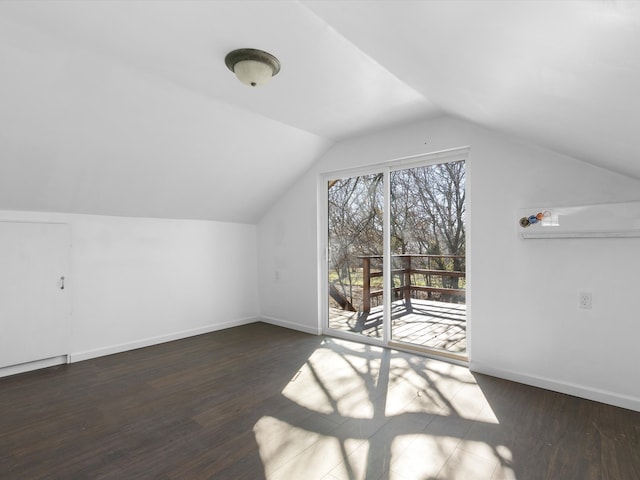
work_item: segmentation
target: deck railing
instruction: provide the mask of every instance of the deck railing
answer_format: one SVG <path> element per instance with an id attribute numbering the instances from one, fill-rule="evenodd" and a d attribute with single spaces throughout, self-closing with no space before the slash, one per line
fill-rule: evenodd
<path id="1" fill-rule="evenodd" d="M 464 270 L 465 256 L 459 255 L 398 254 L 392 256 L 394 267 L 392 271 L 393 277 L 399 278 L 399 285 L 392 287 L 392 293 L 396 299 L 403 298 L 408 305 L 412 297 L 412 292 L 426 292 L 428 297 L 451 298 L 464 302 L 465 296 L 465 289 L 459 287 L 462 278 L 463 282 L 467 275 Z M 382 270 L 372 271 L 371 260 L 384 258 L 380 256 L 360 256 L 363 268 L 362 274 L 363 278 L 363 311 L 369 312 L 371 308 L 371 299 L 382 296 L 383 289 L 372 289 L 371 279 L 383 276 Z M 424 284 L 413 283 L 414 274 L 421 275 L 424 280 Z M 441 268 L 447 264 L 453 268 L 451 270 Z M 423 265 L 417 265 L 416 259 L 426 259 L 420 262 Z M 399 262 L 401 268 L 394 268 Z M 456 266 L 459 270 L 455 270 Z"/>

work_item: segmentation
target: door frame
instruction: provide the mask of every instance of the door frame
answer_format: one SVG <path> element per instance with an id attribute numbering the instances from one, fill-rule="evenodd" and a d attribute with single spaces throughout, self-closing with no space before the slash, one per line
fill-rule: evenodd
<path id="1" fill-rule="evenodd" d="M 5 277 L 1 281 L 17 285 L 13 291 L 17 292 L 7 304 L 7 310 L 12 313 L 3 319 L 7 324 L 7 338 L 15 342 L 9 347 L 5 345 L 0 360 L 0 377 L 44 367 L 68 363 L 69 355 L 71 324 L 71 301 L 69 287 L 71 244 L 70 227 L 68 223 L 58 222 L 10 220 L 0 219 L 0 224 L 8 242 L 9 250 L 2 252 L 10 271 L 19 271 L 14 277 Z M 20 240 L 23 255 L 8 257 L 8 253 L 12 251 L 11 240 Z M 33 304 L 38 307 L 25 306 Z M 42 295 L 45 297 L 31 297 Z"/>
<path id="2" fill-rule="evenodd" d="M 317 186 L 318 246 L 318 329 L 322 334 L 370 345 L 395 348 L 464 365 L 468 365 L 470 348 L 470 262 L 466 263 L 466 274 L 467 340 L 466 356 L 459 355 L 437 350 L 425 349 L 391 340 L 390 305 L 392 276 L 386 273 L 391 270 L 390 243 L 390 175 L 392 171 L 458 161 L 465 161 L 466 220 L 464 224 L 469 225 L 469 147 L 465 146 L 431 153 L 420 154 L 361 166 L 323 172 L 319 173 Z M 337 330 L 329 328 L 328 315 L 328 216 L 327 185 L 330 180 L 366 175 L 377 173 L 384 173 L 383 250 L 383 277 L 384 281 L 383 296 L 383 335 L 381 339 L 369 337 L 356 333 Z M 466 252 L 470 251 L 469 247 L 470 235 L 467 226 L 466 239 Z"/>

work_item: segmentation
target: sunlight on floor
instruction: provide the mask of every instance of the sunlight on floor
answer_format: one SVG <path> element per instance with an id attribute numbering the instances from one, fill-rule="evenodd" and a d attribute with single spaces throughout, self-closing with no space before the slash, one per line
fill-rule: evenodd
<path id="1" fill-rule="evenodd" d="M 306 480 L 367 479 L 391 478 L 399 480 L 432 478 L 499 479 L 515 478 L 510 475 L 511 452 L 497 441 L 492 445 L 475 439 L 479 431 L 485 439 L 497 430 L 498 420 L 472 375 L 466 368 L 421 357 L 337 339 L 327 339 L 309 358 L 283 389 L 282 395 L 291 402 L 270 416 L 263 416 L 253 428 L 268 480 L 286 480 L 302 478 Z"/>

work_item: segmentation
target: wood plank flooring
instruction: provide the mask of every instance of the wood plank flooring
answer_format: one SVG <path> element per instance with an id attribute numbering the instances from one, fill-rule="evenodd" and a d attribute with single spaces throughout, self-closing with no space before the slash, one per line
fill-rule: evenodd
<path id="1" fill-rule="evenodd" d="M 402 342 L 462 355 L 466 354 L 466 305 L 429 300 L 411 299 L 411 308 L 407 309 L 404 300 L 400 300 L 392 302 L 392 340 Z M 364 321 L 362 313 L 342 310 L 334 308 L 330 309 L 330 315 L 329 324 L 330 328 L 347 332 L 356 332 L 362 335 L 374 338 L 383 338 L 383 309 L 381 305 L 372 308 Z"/>
<path id="2" fill-rule="evenodd" d="M 392 479 L 396 480 L 483 479 L 640 480 L 640 413 L 476 374 L 458 366 L 400 352 L 324 337 L 318 337 L 258 323 L 115 355 L 0 379 L 0 479 L 246 479 L 293 480 Z"/>

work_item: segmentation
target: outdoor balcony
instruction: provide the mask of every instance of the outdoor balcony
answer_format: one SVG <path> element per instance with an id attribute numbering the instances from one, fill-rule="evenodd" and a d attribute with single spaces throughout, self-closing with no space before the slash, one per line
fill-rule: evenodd
<path id="1" fill-rule="evenodd" d="M 464 355 L 466 351 L 466 320 L 464 256 L 449 255 L 393 254 L 393 281 L 391 309 L 391 340 L 425 348 L 438 350 L 456 355 Z M 357 333 L 374 338 L 383 338 L 383 303 L 381 256 L 361 256 L 361 285 L 351 286 L 351 297 L 358 306 L 357 308 L 343 296 L 334 284 L 329 288 L 334 301 L 329 313 L 329 325 L 332 329 Z"/>

